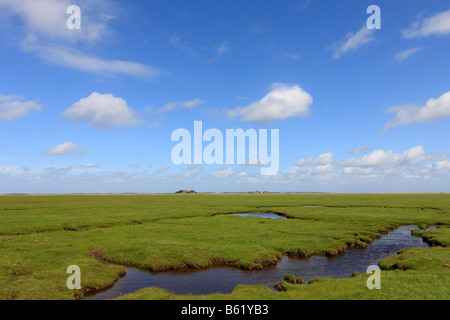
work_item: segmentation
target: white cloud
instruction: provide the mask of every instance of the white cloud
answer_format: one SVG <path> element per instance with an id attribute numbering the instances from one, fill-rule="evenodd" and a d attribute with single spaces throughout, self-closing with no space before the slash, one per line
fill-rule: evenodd
<path id="1" fill-rule="evenodd" d="M 164 172 L 170 168 L 170 166 L 163 166 L 165 167 L 160 167 L 155 170 L 154 173 L 156 174 L 160 174 Z"/>
<path id="2" fill-rule="evenodd" d="M 450 161 L 445 159 L 446 160 L 439 160 L 435 162 L 432 168 L 432 169 L 438 173 L 443 174 L 450 172 Z"/>
<path id="3" fill-rule="evenodd" d="M 345 160 L 340 163 L 342 166 L 361 167 L 369 167 L 386 165 L 393 156 L 393 152 L 391 151 L 378 150 L 374 150 L 371 154 L 363 156 L 362 158 L 350 158 Z"/>
<path id="4" fill-rule="evenodd" d="M 28 171 L 28 169 L 23 167 L 15 166 L 0 166 L 0 174 L 5 175 L 19 175 L 26 174 Z"/>
<path id="5" fill-rule="evenodd" d="M 342 170 L 343 174 L 350 175 L 370 175 L 374 173 L 373 168 L 368 167 L 370 168 L 351 167 L 346 167 Z"/>
<path id="6" fill-rule="evenodd" d="M 202 100 L 197 98 L 195 99 L 186 101 L 178 102 L 170 102 L 166 103 L 163 107 L 159 109 L 156 113 L 160 113 L 158 114 L 169 112 L 177 108 L 191 109 L 197 106 L 201 105 L 205 103 L 206 102 Z M 151 107 L 148 107 L 147 112 L 151 111 Z"/>
<path id="7" fill-rule="evenodd" d="M 223 167 L 211 173 L 211 177 L 212 177 L 215 179 L 225 179 L 230 177 L 234 175 L 235 174 L 235 170 L 231 167 Z"/>
<path id="8" fill-rule="evenodd" d="M 446 192 L 450 179 L 450 162 L 447 155 L 441 154 L 427 154 L 422 146 L 418 146 L 397 154 L 390 150 L 376 150 L 367 156 L 346 158 L 337 165 L 330 164 L 320 164 L 320 156 L 307 159 L 281 172 L 276 176 L 267 181 L 255 176 L 250 177 L 244 176 L 239 179 L 243 183 L 267 183 L 279 190 L 284 187 L 289 190 L 314 191 L 326 191 L 335 192 L 339 190 L 347 192 Z"/>
<path id="9" fill-rule="evenodd" d="M 361 154 L 366 152 L 373 149 L 371 148 L 373 147 L 365 145 L 367 146 L 363 146 L 356 148 L 349 152 L 349 153 L 354 154 Z"/>
<path id="10" fill-rule="evenodd" d="M 419 164 L 430 160 L 434 158 L 434 155 L 427 155 L 425 152 L 424 148 L 421 146 L 416 146 L 404 152 L 396 157 L 397 161 L 403 164 L 407 164 L 412 165 Z"/>
<path id="11" fill-rule="evenodd" d="M 205 103 L 201 100 L 197 98 L 198 99 L 195 99 L 183 102 L 182 105 L 183 107 L 188 108 L 192 108 Z"/>
<path id="12" fill-rule="evenodd" d="M 293 60 L 297 60 L 301 58 L 301 55 L 299 54 L 297 54 L 289 52 L 286 52 L 281 55 L 282 58 L 285 58 Z"/>
<path id="13" fill-rule="evenodd" d="M 394 58 L 400 63 L 417 53 L 418 51 L 422 50 L 422 48 L 416 47 L 414 48 L 413 48 L 401 51 L 396 54 L 395 54 Z"/>
<path id="14" fill-rule="evenodd" d="M 312 0 L 304 0 L 297 8 L 297 10 L 303 10 L 307 9 L 310 5 Z"/>
<path id="15" fill-rule="evenodd" d="M 203 170 L 201 166 L 195 164 L 191 164 L 193 165 L 190 165 L 183 170 L 183 172 L 178 175 L 175 176 L 178 176 L 180 178 L 193 178 L 197 176 L 203 172 Z"/>
<path id="16" fill-rule="evenodd" d="M 87 122 L 91 125 L 104 130 L 108 130 L 117 127 L 129 127 L 138 125 L 142 122 L 136 117 L 137 113 L 127 105 L 126 101 L 121 98 L 114 97 L 112 94 L 102 94 L 95 92 L 88 97 L 80 100 L 64 111 L 63 116 L 67 118 L 71 122 Z"/>
<path id="17" fill-rule="evenodd" d="M 392 107 L 388 110 L 392 113 L 395 113 L 395 117 L 387 123 L 383 129 L 385 131 L 395 126 L 409 124 L 426 122 L 445 118 L 450 117 L 450 90 L 435 100 L 434 98 L 428 100 L 424 106 L 406 106 Z"/>
<path id="18" fill-rule="evenodd" d="M 229 54 L 231 53 L 230 44 L 228 41 L 223 41 L 222 43 L 214 47 L 214 50 L 216 54 L 214 58 L 207 60 L 210 62 L 215 62 L 219 61 L 221 57 L 227 54 Z"/>
<path id="19" fill-rule="evenodd" d="M 339 164 L 345 167 L 378 168 L 408 165 L 416 165 L 432 159 L 435 156 L 426 154 L 424 148 L 421 146 L 416 146 L 404 152 L 399 154 L 395 153 L 391 150 L 375 150 L 371 153 L 360 158 L 350 158 L 346 159 Z"/>
<path id="20" fill-rule="evenodd" d="M 186 53 L 188 55 L 192 57 L 196 57 L 197 55 L 193 50 L 192 48 L 182 43 L 180 36 L 176 33 L 174 33 L 169 40 L 170 43 L 175 47 Z"/>
<path id="21" fill-rule="evenodd" d="M 220 56 L 225 54 L 229 54 L 231 51 L 229 47 L 229 42 L 227 41 L 223 41 L 220 45 L 216 46 L 215 49 L 218 55 Z"/>
<path id="22" fill-rule="evenodd" d="M 51 156 L 60 156 L 69 154 L 80 155 L 84 154 L 86 152 L 85 151 L 81 145 L 77 144 L 75 144 L 69 141 L 57 146 L 54 148 L 44 151 L 44 155 Z"/>
<path id="23" fill-rule="evenodd" d="M 25 101 L 22 96 L 12 95 L 4 96 L 6 95 L 0 95 L 0 120 L 12 120 L 23 117 L 33 111 L 38 112 L 42 110 L 42 106 L 34 101 Z"/>
<path id="24" fill-rule="evenodd" d="M 111 12 L 113 7 L 111 2 L 107 0 L 78 0 L 77 3 L 81 8 L 82 20 L 82 29 L 74 31 L 70 30 L 66 27 L 66 22 L 69 16 L 65 11 L 69 6 L 75 4 L 71 0 L 2 0 L 0 3 L 0 11 L 20 18 L 23 23 L 23 28 L 27 37 L 38 37 L 46 41 L 62 40 L 72 42 L 83 42 L 92 44 L 105 37 L 108 33 L 108 28 L 107 23 L 115 17 Z"/>
<path id="25" fill-rule="evenodd" d="M 170 102 L 166 103 L 161 109 L 159 109 L 157 113 L 163 113 L 172 111 L 178 104 L 175 102 Z"/>
<path id="26" fill-rule="evenodd" d="M 313 174 L 320 174 L 333 173 L 335 172 L 335 168 L 334 166 L 330 164 L 325 164 L 327 165 L 319 165 L 312 169 L 311 172 Z"/>
<path id="27" fill-rule="evenodd" d="M 217 45 L 211 48 L 209 45 L 203 45 L 198 48 L 194 48 L 185 41 L 183 41 L 178 33 L 173 33 L 169 39 L 169 43 L 174 47 L 185 53 L 188 56 L 195 58 L 205 58 L 206 50 L 211 57 L 207 61 L 211 63 L 216 62 L 223 56 L 231 53 L 230 45 L 230 41 L 223 41 Z"/>
<path id="28" fill-rule="evenodd" d="M 429 18 L 423 19 L 412 24 L 408 29 L 402 30 L 402 33 L 405 38 L 410 38 L 425 37 L 433 35 L 443 35 L 450 34 L 450 10 L 438 13 L 433 16 Z"/>
<path id="29" fill-rule="evenodd" d="M 264 97 L 261 100 L 254 102 L 244 108 L 239 107 L 228 112 L 228 116 L 233 117 L 240 116 L 242 121 L 251 121 L 259 123 L 268 123 L 278 119 L 283 120 L 289 118 L 298 116 L 305 117 L 310 114 L 310 107 L 313 101 L 311 95 L 298 86 L 294 85 L 274 84 L 271 91 Z"/>
<path id="30" fill-rule="evenodd" d="M 334 154 L 332 153 L 327 153 L 319 155 L 319 157 L 315 157 L 313 156 L 307 159 L 301 159 L 295 163 L 297 166 L 316 165 L 329 165 L 333 163 L 334 159 Z"/>
<path id="31" fill-rule="evenodd" d="M 157 76 L 163 74 L 163 71 L 153 67 L 144 65 L 136 62 L 101 58 L 79 50 L 79 47 L 89 48 L 111 35 L 108 23 L 115 18 L 116 4 L 109 0 L 78 0 L 77 4 L 81 10 L 81 30 L 69 30 L 66 25 L 68 17 L 66 10 L 74 2 L 69 0 L 0 0 L 0 10 L 11 24 L 10 31 L 21 32 L 23 37 L 21 44 L 24 51 L 36 55 L 46 62 L 55 65 L 100 75 L 125 74 L 136 76 Z"/>
<path id="32" fill-rule="evenodd" d="M 397 153 L 389 150 L 375 150 L 372 157 L 351 157 L 338 164 L 323 164 L 313 161 L 317 165 L 299 166 L 294 165 L 274 176 L 262 176 L 257 172 L 247 167 L 242 167 L 243 170 L 238 172 L 232 167 L 227 166 L 208 174 L 204 170 L 204 166 L 195 165 L 185 166 L 175 173 L 151 174 L 144 170 L 121 170 L 111 171 L 103 169 L 98 165 L 88 164 L 58 167 L 32 168 L 15 165 L 0 166 L 0 193 L 23 192 L 67 193 L 80 192 L 90 193 L 127 192 L 174 192 L 181 189 L 194 189 L 201 192 L 205 191 L 209 192 L 261 190 L 277 191 L 362 192 L 448 192 L 450 180 L 450 160 L 447 154 L 428 154 L 420 145 L 405 151 Z M 165 171 L 163 166 L 158 171 Z M 311 157 L 316 160 L 322 157 Z"/>
<path id="33" fill-rule="evenodd" d="M 349 33 L 344 39 L 337 43 L 332 46 L 333 52 L 333 59 L 337 59 L 341 57 L 350 51 L 354 51 L 358 49 L 362 46 L 368 44 L 374 40 L 373 34 L 374 36 L 374 30 L 370 30 L 364 25 L 358 32 L 354 33 Z"/>
<path id="34" fill-rule="evenodd" d="M 154 77 L 162 74 L 165 72 L 157 68 L 130 61 L 116 60 L 107 60 L 72 49 L 53 46 L 41 46 L 35 43 L 27 46 L 27 50 L 35 52 L 38 56 L 48 63 L 61 66 L 72 69 L 101 75 L 126 74 L 136 76 L 147 76 Z"/>

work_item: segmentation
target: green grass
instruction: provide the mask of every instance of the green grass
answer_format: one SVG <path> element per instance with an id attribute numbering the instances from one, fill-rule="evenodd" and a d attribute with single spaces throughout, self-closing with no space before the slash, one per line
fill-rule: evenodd
<path id="1" fill-rule="evenodd" d="M 401 225 L 416 224 L 423 226 L 441 224 L 440 229 L 417 234 L 442 247 L 422 250 L 414 249 L 383 261 L 383 290 L 368 290 L 365 285 L 366 274 L 347 279 L 323 279 L 310 285 L 287 284 L 287 291 L 276 293 L 265 287 L 253 286 L 238 286 L 232 294 L 196 297 L 175 295 L 158 288 L 145 289 L 123 298 L 132 299 L 386 299 L 450 299 L 448 269 L 442 265 L 440 258 L 449 263 L 448 244 L 450 240 L 450 194 L 355 194 L 349 195 L 327 194 L 250 194 L 228 195 L 179 194 L 173 195 L 81 195 L 35 196 L 20 195 L 0 196 L 0 299 L 71 299 L 82 298 L 84 293 L 111 286 L 125 270 L 124 266 L 133 266 L 149 270 L 159 270 L 183 268 L 206 268 L 220 263 L 247 269 L 256 269 L 275 263 L 284 255 L 338 254 L 350 246 L 363 247 L 381 234 Z M 272 212 L 286 213 L 288 220 L 274 220 L 213 214 L 237 212 Z M 80 265 L 83 290 L 70 291 L 66 287 L 67 267 L 71 265 Z M 403 256 L 404 263 L 389 261 Z M 312 205 L 322 206 L 315 208 L 304 208 Z"/>

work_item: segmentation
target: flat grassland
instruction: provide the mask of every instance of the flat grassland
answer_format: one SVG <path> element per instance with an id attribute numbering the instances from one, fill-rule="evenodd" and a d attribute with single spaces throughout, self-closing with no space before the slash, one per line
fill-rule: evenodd
<path id="1" fill-rule="evenodd" d="M 120 299 L 374 299 L 450 299 L 450 198 L 450 194 L 182 194 L 164 195 L 0 195 L 0 299 L 82 299 L 86 293 L 109 287 L 124 274 L 126 265 L 153 271 L 173 270 L 187 268 L 205 268 L 223 264 L 245 269 L 256 269 L 275 264 L 285 254 L 293 256 L 306 256 L 316 254 L 336 255 L 351 247 L 363 248 L 375 238 L 399 226 L 416 224 L 422 227 L 439 224 L 439 229 L 426 232 L 416 232 L 436 246 L 430 249 L 410 249 L 381 261 L 383 286 L 381 290 L 368 290 L 366 286 L 367 274 L 344 279 L 320 279 L 309 285 L 285 284 L 287 292 L 274 292 L 263 286 L 238 286 L 230 295 L 218 294 L 203 296 L 176 295 L 158 288 L 147 288 Z M 289 216 L 288 220 L 275 220 L 252 218 L 238 218 L 219 213 L 232 213 L 237 212 L 276 212 Z M 74 264 L 81 268 L 82 290 L 70 290 L 66 288 L 67 268 Z"/>

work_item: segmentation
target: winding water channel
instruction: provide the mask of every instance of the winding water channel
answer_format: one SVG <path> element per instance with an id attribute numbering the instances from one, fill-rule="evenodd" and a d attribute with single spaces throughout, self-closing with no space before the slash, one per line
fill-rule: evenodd
<path id="1" fill-rule="evenodd" d="M 365 273 L 368 266 L 377 264 L 383 258 L 396 254 L 401 249 L 417 247 L 426 248 L 430 246 L 421 238 L 413 236 L 410 232 L 418 226 L 403 226 L 375 240 L 365 249 L 349 249 L 342 254 L 334 257 L 316 256 L 301 259 L 284 257 L 276 266 L 254 271 L 248 271 L 227 267 L 215 267 L 204 270 L 190 271 L 164 272 L 153 273 L 132 268 L 128 268 L 125 276 L 109 289 L 87 297 L 86 300 L 112 299 L 122 295 L 132 293 L 145 287 L 159 287 L 177 294 L 191 294 L 202 295 L 214 293 L 231 293 L 238 284 L 257 285 L 264 285 L 272 288 L 273 284 L 283 279 L 285 274 L 292 274 L 307 281 L 320 277 L 339 278 L 351 277 L 352 272 Z"/>

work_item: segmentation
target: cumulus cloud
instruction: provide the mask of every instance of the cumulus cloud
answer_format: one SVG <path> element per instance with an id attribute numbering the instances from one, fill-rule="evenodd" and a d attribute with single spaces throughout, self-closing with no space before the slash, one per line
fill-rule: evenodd
<path id="1" fill-rule="evenodd" d="M 136 117 L 137 113 L 129 107 L 124 99 L 115 97 L 111 94 L 102 94 L 95 92 L 88 97 L 80 100 L 64 111 L 63 116 L 67 118 L 71 122 L 88 122 L 88 124 L 103 130 L 108 130 L 117 127 L 129 127 L 138 125 L 142 122 Z"/>
<path id="2" fill-rule="evenodd" d="M 337 43 L 332 45 L 333 53 L 333 59 L 337 59 L 341 57 L 350 51 L 354 51 L 367 44 L 374 40 L 374 30 L 370 30 L 364 25 L 358 32 L 354 33 L 350 32 L 346 37 Z"/>
<path id="3" fill-rule="evenodd" d="M 16 95 L 0 95 L 0 120 L 12 120 L 23 117 L 33 111 L 38 112 L 42 110 L 42 105 L 39 104 L 33 101 L 26 101 L 23 97 Z"/>
<path id="4" fill-rule="evenodd" d="M 450 162 L 447 154 L 426 153 L 422 146 L 416 146 L 403 152 L 397 153 L 390 150 L 375 150 L 368 155 L 347 158 L 337 164 L 329 163 L 324 165 L 327 161 L 316 161 L 322 157 L 312 157 L 292 166 L 266 181 L 255 175 L 244 175 L 239 178 L 239 182 L 260 184 L 268 183 L 278 189 L 284 186 L 290 190 L 296 187 L 303 191 L 326 191 L 335 192 L 339 190 L 346 192 L 432 192 L 447 191 L 450 180 Z"/>
<path id="5" fill-rule="evenodd" d="M 300 185 L 304 188 L 310 186 L 320 187 L 319 191 L 327 191 L 328 186 L 333 186 L 332 191 L 343 186 L 345 191 L 348 187 L 355 192 L 362 192 L 357 186 L 363 187 L 371 192 L 376 192 L 378 187 L 383 188 L 397 184 L 402 186 L 402 193 L 409 188 L 412 182 L 416 183 L 415 190 L 425 190 L 419 188 L 426 181 L 441 185 L 450 179 L 446 174 L 450 173 L 450 163 L 447 159 L 447 155 L 426 153 L 422 146 L 417 146 L 400 153 L 389 150 L 375 150 L 367 155 L 356 157 L 350 157 L 334 165 L 334 158 L 333 153 L 325 153 L 316 157 L 314 156 L 307 159 L 302 159 L 289 168 L 281 172 L 270 180 L 271 185 Z M 240 177 L 241 181 L 251 181 L 247 175 Z M 255 179 L 261 183 L 265 181 L 253 175 L 251 179 Z"/>
<path id="6" fill-rule="evenodd" d="M 413 48 L 401 51 L 395 54 L 394 58 L 400 63 L 404 61 L 415 54 L 419 51 L 423 49 L 419 47 L 414 47 L 416 48 Z"/>
<path id="7" fill-rule="evenodd" d="M 365 192 L 447 192 L 450 181 L 450 161 L 448 154 L 426 153 L 423 147 L 417 146 L 402 152 L 396 152 L 388 150 L 374 150 L 371 155 L 347 158 L 339 163 L 320 164 L 331 161 L 313 161 L 321 156 L 311 157 L 310 165 L 294 165 L 274 176 L 262 176 L 251 168 L 243 167 L 241 172 L 231 167 L 223 167 L 211 173 L 204 172 L 203 166 L 193 165 L 183 167 L 178 172 L 154 175 L 144 171 L 130 170 L 106 170 L 97 165 L 90 164 L 59 167 L 32 168 L 14 165 L 0 165 L 0 193 L 23 192 L 69 193 L 78 192 L 173 192 L 180 189 L 194 189 L 200 191 L 240 191 L 257 190 L 286 191 Z"/>
<path id="8" fill-rule="evenodd" d="M 450 90 L 436 99 L 434 98 L 428 100 L 424 106 L 405 106 L 391 107 L 388 112 L 395 113 L 395 118 L 387 122 L 383 130 L 385 131 L 393 127 L 400 125 L 404 125 L 409 124 L 426 122 L 445 118 L 450 117 Z"/>
<path id="9" fill-rule="evenodd" d="M 324 153 L 326 154 L 322 154 L 317 157 L 311 156 L 310 158 L 306 159 L 301 159 L 295 163 L 297 166 L 316 165 L 329 165 L 333 163 L 334 159 L 334 154 L 332 153 Z"/>
<path id="10" fill-rule="evenodd" d="M 373 168 L 369 167 L 368 168 L 354 167 L 345 167 L 344 169 L 343 167 L 342 173 L 346 175 L 370 175 L 374 174 L 374 172 Z"/>
<path id="11" fill-rule="evenodd" d="M 433 35 L 443 35 L 450 34 L 450 10 L 438 13 L 428 18 L 423 19 L 415 22 L 408 28 L 402 31 L 403 36 L 406 38 L 412 38 L 425 37 Z"/>
<path id="12" fill-rule="evenodd" d="M 44 155 L 51 156 L 60 156 L 70 154 L 78 155 L 82 155 L 86 152 L 85 151 L 82 146 L 78 144 L 74 144 L 74 143 L 69 141 L 57 146 L 54 148 L 44 151 Z"/>
<path id="13" fill-rule="evenodd" d="M 236 117 L 240 117 L 242 121 L 250 121 L 260 123 L 268 123 L 278 119 L 283 120 L 289 118 L 298 116 L 305 117 L 310 114 L 310 107 L 313 101 L 312 96 L 297 85 L 274 84 L 270 92 L 264 97 L 261 100 L 254 102 L 247 106 L 242 108 L 241 107 L 228 111 L 228 116 L 233 118 Z"/>
<path id="14" fill-rule="evenodd" d="M 432 167 L 432 169 L 436 172 L 440 174 L 444 174 L 450 172 L 450 161 L 446 159 L 442 160 L 440 160 L 436 161 Z"/>
<path id="15" fill-rule="evenodd" d="M 360 158 L 349 158 L 341 162 L 340 165 L 346 167 L 370 167 L 374 168 L 385 167 L 390 167 L 400 165 L 416 165 L 432 159 L 435 156 L 426 154 L 424 148 L 421 146 L 416 146 L 402 153 L 395 153 L 391 150 L 375 150 L 371 153 Z"/>

